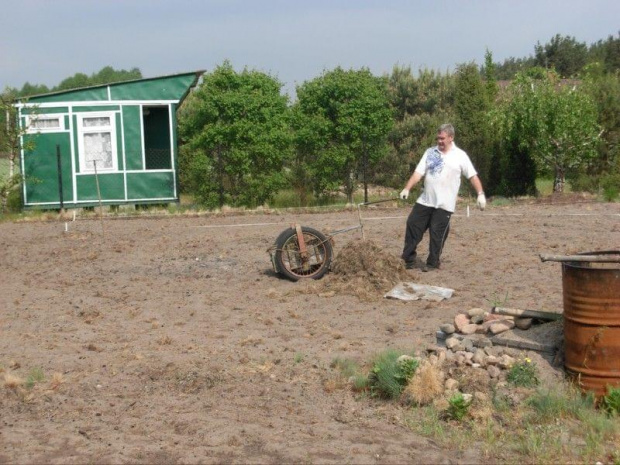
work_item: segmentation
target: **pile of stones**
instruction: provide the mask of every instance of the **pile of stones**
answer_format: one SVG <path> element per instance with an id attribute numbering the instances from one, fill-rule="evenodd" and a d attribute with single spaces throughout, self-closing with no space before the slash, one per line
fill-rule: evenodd
<path id="1" fill-rule="evenodd" d="M 490 313 L 480 308 L 473 308 L 455 315 L 454 322 L 440 325 L 437 335 L 437 340 L 440 346 L 445 346 L 445 360 L 457 366 L 469 366 L 486 370 L 491 379 L 500 379 L 504 370 L 508 370 L 516 361 L 514 349 L 494 345 L 491 337 L 512 329 L 516 326 L 527 330 L 533 321 L 529 318 L 517 318 Z"/>

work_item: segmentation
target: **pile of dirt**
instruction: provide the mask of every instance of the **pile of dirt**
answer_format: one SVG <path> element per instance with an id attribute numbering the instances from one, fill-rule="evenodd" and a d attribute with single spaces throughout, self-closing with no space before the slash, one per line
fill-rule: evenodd
<path id="1" fill-rule="evenodd" d="M 412 280 L 405 268 L 401 260 L 393 255 L 386 252 L 376 243 L 370 240 L 355 239 L 349 242 L 342 248 L 332 263 L 332 272 L 322 283 L 326 290 L 338 293 L 356 295 L 362 300 L 374 300 L 382 297 L 399 282 Z"/>

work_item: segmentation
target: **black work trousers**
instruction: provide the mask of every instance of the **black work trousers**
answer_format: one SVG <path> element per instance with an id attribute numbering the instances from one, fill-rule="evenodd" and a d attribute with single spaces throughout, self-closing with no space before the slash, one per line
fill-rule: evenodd
<path id="1" fill-rule="evenodd" d="M 416 203 L 408 217 L 406 224 L 405 243 L 401 258 L 407 263 L 414 263 L 417 255 L 416 250 L 426 230 L 429 229 L 429 254 L 426 262 L 428 266 L 439 267 L 441 254 L 449 232 L 449 225 L 452 212 L 437 208 L 429 207 Z"/>

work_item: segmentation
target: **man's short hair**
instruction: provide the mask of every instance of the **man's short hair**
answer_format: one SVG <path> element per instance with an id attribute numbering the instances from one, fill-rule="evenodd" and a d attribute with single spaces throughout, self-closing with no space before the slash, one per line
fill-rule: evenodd
<path id="1" fill-rule="evenodd" d="M 439 128 L 438 133 L 443 132 L 444 132 L 449 136 L 453 138 L 455 134 L 455 130 L 453 125 L 448 123 L 444 124 L 442 124 Z"/>

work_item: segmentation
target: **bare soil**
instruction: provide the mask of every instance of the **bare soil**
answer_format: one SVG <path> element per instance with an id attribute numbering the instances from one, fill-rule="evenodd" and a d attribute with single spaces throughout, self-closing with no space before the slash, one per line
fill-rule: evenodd
<path id="1" fill-rule="evenodd" d="M 3 223 L 0 228 L 0 463 L 459 463 L 483 461 L 478 448 L 447 450 L 408 429 L 403 419 L 406 406 L 357 394 L 345 387 L 335 389 L 332 362 L 336 357 L 352 359 L 363 365 L 386 348 L 423 350 L 435 345 L 435 332 L 441 323 L 450 322 L 459 310 L 497 305 L 561 312 L 561 265 L 541 262 L 538 255 L 617 249 L 620 245 L 620 204 L 581 202 L 572 198 L 572 203 L 549 202 L 490 208 L 480 212 L 459 207 L 453 219 L 440 270 L 424 273 L 417 269 L 406 271 L 410 281 L 455 289 L 453 298 L 439 302 L 383 299 L 382 282 L 371 282 L 362 294 L 358 286 L 335 286 L 342 278 L 331 272 L 320 281 L 289 282 L 274 275 L 267 251 L 281 230 L 296 222 L 326 233 L 359 223 L 356 211 L 308 214 L 292 213 L 104 220 L 104 235 L 99 220 Z M 410 209 L 381 206 L 363 211 L 365 236 L 397 260 L 402 248 L 405 218 Z M 354 231 L 334 236 L 336 256 L 361 235 Z M 425 238 L 419 249 L 423 259 L 429 243 Z M 557 370 L 543 359 L 541 369 Z"/>

